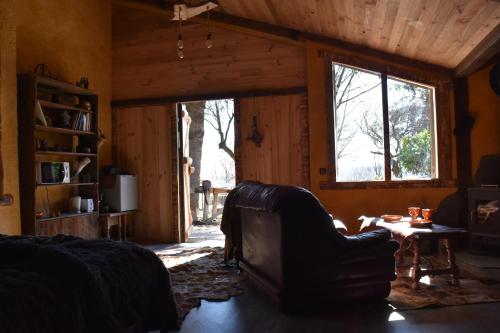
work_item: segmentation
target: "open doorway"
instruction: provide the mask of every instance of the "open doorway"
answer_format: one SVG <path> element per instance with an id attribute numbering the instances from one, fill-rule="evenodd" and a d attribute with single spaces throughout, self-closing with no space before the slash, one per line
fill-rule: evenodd
<path id="1" fill-rule="evenodd" d="M 185 165 L 183 169 L 185 184 L 184 198 L 185 214 L 184 220 L 186 240 L 191 230 L 191 225 L 210 225 L 215 226 L 219 224 L 226 195 L 235 185 L 235 163 L 234 144 L 235 140 L 234 121 L 234 99 L 222 99 L 220 100 L 211 100 L 181 103 L 181 113 L 183 132 L 183 158 Z"/>

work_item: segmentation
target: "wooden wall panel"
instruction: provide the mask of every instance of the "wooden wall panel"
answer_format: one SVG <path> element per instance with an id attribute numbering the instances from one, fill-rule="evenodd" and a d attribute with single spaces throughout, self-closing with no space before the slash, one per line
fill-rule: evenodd
<path id="1" fill-rule="evenodd" d="M 213 29 L 213 48 L 207 49 L 205 45 L 207 26 L 191 24 L 183 26 L 183 34 L 185 59 L 179 60 L 177 56 L 177 29 L 166 17 L 145 12 L 132 10 L 116 6 L 114 10 L 113 25 L 113 68 L 112 79 L 113 101 L 155 97 L 197 95 L 306 86 L 306 69 L 305 50 L 302 44 L 294 43 L 283 43 L 272 40 L 256 37 L 222 29 Z"/>
<path id="2" fill-rule="evenodd" d="M 308 135 L 309 131 L 307 119 L 307 99 L 303 93 L 299 95 L 275 96 L 244 98 L 239 101 L 239 123 L 241 134 L 239 155 L 242 157 L 240 170 L 242 174 L 239 178 L 243 180 L 256 180 L 267 183 L 303 186 L 309 188 L 309 140 Z M 257 121 L 257 126 L 263 137 L 262 145 L 258 148 L 253 142 L 247 139 L 252 133 L 251 126 L 254 115 Z"/>
<path id="3" fill-rule="evenodd" d="M 113 113 L 113 139 L 115 163 L 125 172 L 137 174 L 138 178 L 140 211 L 135 222 L 135 236 L 139 242 L 176 242 L 175 227 L 177 220 L 177 209 L 175 197 L 176 190 L 172 190 L 177 186 L 175 170 L 172 166 L 177 160 L 175 151 L 172 142 L 176 134 L 172 119 L 176 117 L 173 104 L 165 106 L 157 106 L 126 108 L 115 109 Z"/>

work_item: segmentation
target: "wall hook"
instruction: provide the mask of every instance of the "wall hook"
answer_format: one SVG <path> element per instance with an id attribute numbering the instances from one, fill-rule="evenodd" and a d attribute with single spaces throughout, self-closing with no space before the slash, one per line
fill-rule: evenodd
<path id="1" fill-rule="evenodd" d="M 251 136 L 247 138 L 247 140 L 251 140 L 256 146 L 256 147 L 260 147 L 263 139 L 262 135 L 259 131 L 257 127 L 257 121 L 256 116 L 253 116 L 252 120 L 252 124 L 251 126 L 252 132 Z"/>

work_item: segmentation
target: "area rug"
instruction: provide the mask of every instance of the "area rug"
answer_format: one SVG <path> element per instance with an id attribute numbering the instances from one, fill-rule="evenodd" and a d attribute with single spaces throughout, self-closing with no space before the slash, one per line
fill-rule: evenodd
<path id="1" fill-rule="evenodd" d="M 167 254 L 157 254 L 161 259 L 170 272 L 172 287 L 176 298 L 178 314 L 181 320 L 188 314 L 190 310 L 199 306 L 202 299 L 213 301 L 223 301 L 227 300 L 231 297 L 243 294 L 245 290 L 241 284 L 242 278 L 236 265 L 228 266 L 224 264 L 223 248 L 219 247 L 205 247 L 201 248 L 183 248 L 171 251 Z"/>
<path id="2" fill-rule="evenodd" d="M 387 301 L 394 307 L 399 310 L 408 310 L 429 307 L 434 307 L 458 305 L 492 302 L 496 302 L 500 301 L 500 281 L 493 279 L 479 276 L 470 271 L 462 265 L 459 282 L 461 286 L 453 286 L 449 275 L 440 275 L 433 277 L 423 277 L 420 281 L 420 290 L 413 290 L 411 287 L 412 281 L 410 277 L 411 266 L 410 262 L 406 262 L 398 267 L 398 279 L 392 282 L 392 289 Z M 423 264 L 423 268 L 440 267 L 446 267 L 446 263 L 443 258 L 431 257 L 427 257 Z"/>

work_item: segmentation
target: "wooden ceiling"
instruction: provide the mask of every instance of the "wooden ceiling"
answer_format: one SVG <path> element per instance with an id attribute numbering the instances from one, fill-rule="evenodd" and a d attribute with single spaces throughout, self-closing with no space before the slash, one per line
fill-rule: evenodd
<path id="1" fill-rule="evenodd" d="M 218 0 L 219 6 L 212 16 L 213 20 L 224 25 L 232 25 L 274 33 L 286 38 L 318 40 L 317 36 L 329 38 L 331 42 L 344 43 L 364 47 L 366 51 L 370 49 L 452 69 L 459 76 L 468 74 L 500 52 L 500 0 Z M 173 0 L 112 0 L 116 3 L 126 4 L 134 8 L 148 10 L 132 3 L 148 3 L 167 13 L 171 11 Z M 186 0 L 193 5 L 201 4 L 204 0 Z M 205 20 L 203 15 L 194 20 L 199 22 Z"/>
<path id="2" fill-rule="evenodd" d="M 285 0 L 219 0 L 220 10 L 228 14 L 334 38 L 352 43 L 454 69 L 486 38 L 500 38 L 500 1 L 486 0 Z M 493 32 L 497 36 L 490 36 Z"/>

